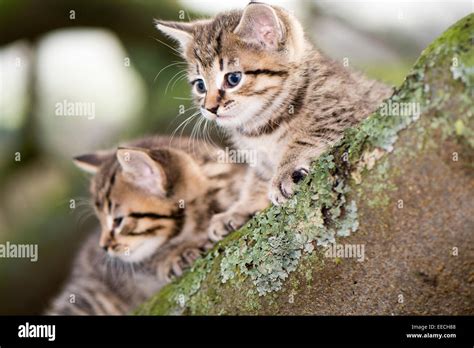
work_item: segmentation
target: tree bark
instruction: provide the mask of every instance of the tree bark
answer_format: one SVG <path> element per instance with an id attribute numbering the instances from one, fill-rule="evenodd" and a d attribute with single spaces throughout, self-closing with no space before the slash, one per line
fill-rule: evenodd
<path id="1" fill-rule="evenodd" d="M 402 85 L 380 108 L 357 127 L 347 130 L 343 139 L 315 162 L 311 172 L 292 199 L 282 207 L 272 207 L 259 214 L 242 229 L 228 236 L 180 278 L 164 288 L 134 313 L 144 315 L 197 314 L 359 315 L 374 314 L 474 314 L 474 112 L 473 108 L 474 56 L 473 47 L 474 15 L 469 15 L 451 27 L 425 50 Z M 348 248 L 359 253 L 350 257 Z M 347 249 L 341 255 L 337 245 Z"/>

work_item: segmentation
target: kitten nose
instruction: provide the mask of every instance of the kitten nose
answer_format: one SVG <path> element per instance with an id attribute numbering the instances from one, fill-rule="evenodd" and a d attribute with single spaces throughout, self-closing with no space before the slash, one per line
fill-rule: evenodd
<path id="1" fill-rule="evenodd" d="M 108 238 L 99 242 L 101 243 L 99 244 L 101 248 L 105 251 L 107 251 L 109 247 L 110 247 L 112 243 L 111 239 Z"/>
<path id="2" fill-rule="evenodd" d="M 219 105 L 217 105 L 211 108 L 206 108 L 206 110 L 214 114 L 217 114 L 217 111 L 219 107 Z"/>

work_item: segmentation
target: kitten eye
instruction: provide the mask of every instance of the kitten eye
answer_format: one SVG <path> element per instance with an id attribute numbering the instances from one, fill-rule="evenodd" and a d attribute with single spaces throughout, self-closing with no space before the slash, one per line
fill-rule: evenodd
<path id="1" fill-rule="evenodd" d="M 123 217 L 118 217 L 114 219 L 113 222 L 114 228 L 118 228 L 121 224 L 123 220 Z"/>
<path id="2" fill-rule="evenodd" d="M 202 94 L 204 94 L 206 91 L 206 87 L 204 81 L 202 79 L 198 79 L 194 81 L 194 83 L 197 93 Z"/>
<path id="3" fill-rule="evenodd" d="M 233 72 L 225 75 L 225 80 L 226 84 L 230 87 L 234 87 L 238 85 L 240 83 L 242 75 L 241 72 Z"/>

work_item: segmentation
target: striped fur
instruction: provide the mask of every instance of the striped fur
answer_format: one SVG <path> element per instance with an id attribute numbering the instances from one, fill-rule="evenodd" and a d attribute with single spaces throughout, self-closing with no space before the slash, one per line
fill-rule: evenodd
<path id="1" fill-rule="evenodd" d="M 233 11 L 219 14 L 212 19 L 188 23 L 157 21 L 157 28 L 180 43 L 183 56 L 189 64 L 188 74 L 190 81 L 204 80 L 206 93 L 199 93 L 194 82 L 193 87 L 196 103 L 200 106 L 203 116 L 216 121 L 230 136 L 237 148 L 256 151 L 258 162 L 256 175 L 263 181 L 259 186 L 266 185 L 269 197 L 276 204 L 281 204 L 293 194 L 295 183 L 308 172 L 311 161 L 342 137 L 343 131 L 368 115 L 386 98 L 392 93 L 391 88 L 369 79 L 327 58 L 308 42 L 300 24 L 293 16 L 281 8 L 260 3 L 251 3 L 242 11 Z M 242 78 L 236 86 L 229 87 L 226 81 L 229 73 L 242 73 Z M 253 190 L 254 182 L 247 190 Z"/>
<path id="2" fill-rule="evenodd" d="M 212 245 L 207 233 L 211 218 L 225 211 L 239 198 L 241 182 L 245 180 L 247 169 L 245 165 L 218 162 L 218 149 L 206 143 L 198 142 L 194 144 L 193 151 L 189 151 L 189 138 L 171 140 L 167 137 L 153 137 L 139 140 L 115 151 L 82 156 L 76 160 L 79 165 L 95 173 L 91 183 L 92 199 L 102 227 L 100 235 L 94 234 L 89 237 L 77 257 L 69 280 L 62 291 L 49 308 L 47 314 L 79 315 L 84 314 L 123 314 L 128 312 L 169 281 L 173 276 L 180 275 L 201 253 Z M 147 177 L 126 177 L 128 173 L 121 162 L 119 152 L 128 149 L 146 152 L 163 171 L 165 179 L 152 184 L 165 187 L 163 191 L 144 186 Z M 120 224 L 109 226 L 110 217 L 123 217 Z M 129 165 L 135 166 L 132 154 Z"/>

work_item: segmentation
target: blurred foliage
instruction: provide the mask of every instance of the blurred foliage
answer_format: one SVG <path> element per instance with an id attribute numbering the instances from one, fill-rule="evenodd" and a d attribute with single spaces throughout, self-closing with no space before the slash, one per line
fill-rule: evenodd
<path id="1" fill-rule="evenodd" d="M 399 86 L 403 83 L 404 78 L 408 73 L 410 69 L 414 62 L 408 62 L 397 64 L 390 64 L 386 65 L 382 64 L 361 64 L 356 68 L 364 72 L 368 76 L 379 80 L 393 86 Z"/>
<path id="2" fill-rule="evenodd" d="M 43 152 L 39 142 L 41 135 L 35 122 L 36 92 L 31 81 L 31 100 L 23 127 L 13 132 L 0 131 L 0 142 L 2 149 L 0 166 L 0 242 L 39 244 L 39 260 L 35 264 L 28 260 L 0 259 L 0 314 L 31 314 L 40 313 L 65 279 L 71 261 L 82 239 L 96 224 L 85 204 L 88 198 L 88 176 L 76 169 L 70 162 Z M 120 141 L 150 133 L 170 133 L 177 124 L 175 119 L 179 105 L 189 106 L 189 101 L 174 98 L 189 96 L 189 90 L 186 81 L 179 81 L 165 93 L 166 85 L 179 70 L 176 65 L 162 71 L 159 80 L 155 80 L 157 73 L 172 61 L 178 60 L 173 50 L 156 40 L 167 42 L 155 29 L 152 22 L 154 18 L 177 19 L 179 8 L 176 1 L 70 0 L 1 0 L 0 5 L 0 47 L 18 40 L 27 40 L 33 47 L 41 36 L 53 30 L 71 27 L 97 27 L 107 29 L 115 33 L 125 48 L 134 67 L 146 83 L 147 102 L 141 116 L 122 133 Z M 79 202 L 77 209 L 69 209 L 70 198 Z M 76 20 L 69 20 L 69 10 L 75 10 Z M 14 162 L 15 152 L 21 152 L 21 162 Z"/>

